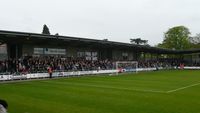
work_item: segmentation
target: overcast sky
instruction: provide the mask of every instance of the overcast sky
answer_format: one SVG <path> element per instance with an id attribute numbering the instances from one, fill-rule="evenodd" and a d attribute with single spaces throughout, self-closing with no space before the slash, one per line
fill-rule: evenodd
<path id="1" fill-rule="evenodd" d="M 41 33 L 42 31 L 43 24 L 47 24 L 50 30 L 51 34 L 59 33 L 60 35 L 81 37 L 97 39 L 107 39 L 113 41 L 125 42 L 129 42 L 129 38 L 140 38 L 144 39 L 149 40 L 149 44 L 154 45 L 158 43 L 162 42 L 164 32 L 166 32 L 169 28 L 180 25 L 183 25 L 189 28 L 192 34 L 200 33 L 200 0 L 0 0 L 0 30 L 22 31 L 27 32 Z"/>

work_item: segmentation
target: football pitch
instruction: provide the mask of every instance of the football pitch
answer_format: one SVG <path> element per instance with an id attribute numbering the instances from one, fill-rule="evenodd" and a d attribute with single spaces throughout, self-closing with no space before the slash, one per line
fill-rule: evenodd
<path id="1" fill-rule="evenodd" d="M 81 77 L 61 78 L 49 80 L 50 79 L 43 80 L 39 80 L 16 82 L 0 83 L 0 99 L 3 99 L 7 101 L 9 105 L 8 112 L 11 113 L 200 113 L 200 71 L 194 70 L 165 70 L 167 71 L 144 72 L 137 73 L 133 74 L 125 74 L 114 76 L 103 75 L 101 76 L 87 76 Z"/>

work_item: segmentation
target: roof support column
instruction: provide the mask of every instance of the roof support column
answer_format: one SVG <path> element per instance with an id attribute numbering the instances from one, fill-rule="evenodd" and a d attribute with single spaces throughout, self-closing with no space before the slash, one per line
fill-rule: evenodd
<path id="1" fill-rule="evenodd" d="M 15 51 L 16 55 L 15 53 L 15 58 L 17 61 L 18 57 L 18 45 L 16 45 Z"/>

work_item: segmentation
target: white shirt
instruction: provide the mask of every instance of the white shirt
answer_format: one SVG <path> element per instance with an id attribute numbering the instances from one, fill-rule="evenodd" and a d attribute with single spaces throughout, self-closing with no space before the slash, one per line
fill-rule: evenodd
<path id="1" fill-rule="evenodd" d="M 7 111 L 4 107 L 4 106 L 0 104 L 0 113 L 7 113 Z"/>

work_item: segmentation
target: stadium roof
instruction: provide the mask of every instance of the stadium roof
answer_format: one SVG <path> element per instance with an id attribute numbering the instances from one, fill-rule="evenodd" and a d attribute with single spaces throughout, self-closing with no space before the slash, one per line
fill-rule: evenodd
<path id="1" fill-rule="evenodd" d="M 6 43 L 10 41 L 10 42 L 20 40 L 22 41 L 28 39 L 33 39 L 37 40 L 41 39 L 50 40 L 55 40 L 59 42 L 73 42 L 84 43 L 103 46 L 109 46 L 107 47 L 115 46 L 119 48 L 124 48 L 133 49 L 133 51 L 137 51 L 150 53 L 167 54 L 187 54 L 196 53 L 200 53 L 200 49 L 186 50 L 177 50 L 165 49 L 161 48 L 153 47 L 146 45 L 139 45 L 127 43 L 119 42 L 110 41 L 102 40 L 92 39 L 76 37 L 69 36 L 51 35 L 42 34 L 34 33 L 22 32 L 10 31 L 0 30 L 0 42 Z"/>

